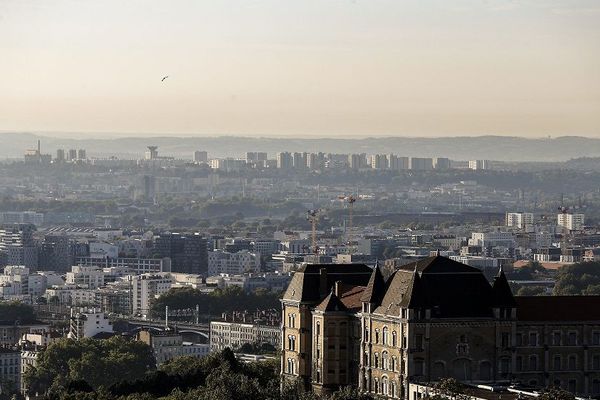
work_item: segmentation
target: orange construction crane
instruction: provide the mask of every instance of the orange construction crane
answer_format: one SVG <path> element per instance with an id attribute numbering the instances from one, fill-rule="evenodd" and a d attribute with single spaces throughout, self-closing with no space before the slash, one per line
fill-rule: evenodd
<path id="1" fill-rule="evenodd" d="M 317 230 L 316 232 L 317 224 L 321 211 L 320 209 L 313 209 L 307 211 L 307 220 L 311 223 L 312 233 L 312 244 L 311 249 L 315 255 L 318 255 L 319 249 L 317 245 Z"/>

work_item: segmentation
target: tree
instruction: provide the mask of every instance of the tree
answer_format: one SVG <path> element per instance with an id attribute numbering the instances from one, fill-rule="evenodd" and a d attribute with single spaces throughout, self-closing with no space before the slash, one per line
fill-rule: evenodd
<path id="1" fill-rule="evenodd" d="M 558 272 L 556 279 L 556 283 L 553 295 L 571 295 L 594 294 L 598 293 L 598 286 L 600 286 L 600 262 L 583 262 L 561 267 Z"/>
<path id="2" fill-rule="evenodd" d="M 453 378 L 444 378 L 437 382 L 433 386 L 433 395 L 429 397 L 432 400 L 437 400 L 448 399 L 457 400 L 468 399 L 467 389 L 465 385 Z"/>
<path id="3" fill-rule="evenodd" d="M 34 311 L 32 307 L 26 304 L 20 302 L 14 301 L 9 302 L 0 302 L 0 320 L 25 323 L 32 322 L 35 320 L 35 315 Z"/>
<path id="4" fill-rule="evenodd" d="M 566 391 L 559 388 L 553 387 L 544 391 L 538 398 L 538 400 L 575 400 L 575 396 L 571 393 Z"/>
<path id="5" fill-rule="evenodd" d="M 125 381 L 131 381 L 142 378 L 147 371 L 155 369 L 155 362 L 152 350 L 149 346 L 142 342 L 136 341 L 130 341 L 118 336 L 105 340 L 100 340 L 88 338 L 78 341 L 70 339 L 63 339 L 50 345 L 39 356 L 37 366 L 28 370 L 24 377 L 31 393 L 40 393 L 61 391 L 72 382 L 84 383 L 94 389 L 111 386 L 114 382 Z"/>

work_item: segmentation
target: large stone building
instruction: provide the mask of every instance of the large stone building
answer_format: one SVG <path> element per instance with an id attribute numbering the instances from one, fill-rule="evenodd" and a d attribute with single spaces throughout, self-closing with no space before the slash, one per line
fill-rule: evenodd
<path id="1" fill-rule="evenodd" d="M 385 280 L 379 268 L 372 270 L 364 265 L 306 265 L 295 274 L 283 298 L 282 351 L 282 378 L 297 383 L 306 389 L 327 394 L 341 386 L 352 385 L 363 391 L 389 398 L 408 399 L 409 385 L 432 382 L 444 377 L 453 377 L 468 384 L 520 382 L 539 387 L 557 385 L 584 396 L 600 395 L 600 297 L 513 297 L 507 280 L 501 269 L 491 285 L 480 270 L 440 256 L 434 256 L 401 267 Z"/>

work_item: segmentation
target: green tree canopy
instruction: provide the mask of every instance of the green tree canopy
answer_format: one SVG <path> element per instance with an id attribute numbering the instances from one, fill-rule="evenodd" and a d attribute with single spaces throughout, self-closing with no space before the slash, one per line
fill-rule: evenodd
<path id="1" fill-rule="evenodd" d="M 69 382 L 79 382 L 87 384 L 92 388 L 107 387 L 119 381 L 130 381 L 142 378 L 147 371 L 155 369 L 155 359 L 151 348 L 143 342 L 137 341 L 130 341 L 118 336 L 105 340 L 100 340 L 88 338 L 78 341 L 70 339 L 63 339 L 50 345 L 39 356 L 37 366 L 28 370 L 25 374 L 24 378 L 32 393 L 44 393 L 48 391 L 62 390 Z"/>
<path id="2" fill-rule="evenodd" d="M 585 295 L 600 294 L 600 262 L 584 262 L 571 265 L 564 266 L 559 269 L 556 279 L 556 283 L 553 294 L 556 295 Z"/>
<path id="3" fill-rule="evenodd" d="M 32 307 L 23 303 L 14 301 L 16 302 L 0 302 L 0 321 L 7 321 L 14 322 L 18 321 L 24 323 L 33 322 L 35 319 L 35 315 L 34 311 Z"/>

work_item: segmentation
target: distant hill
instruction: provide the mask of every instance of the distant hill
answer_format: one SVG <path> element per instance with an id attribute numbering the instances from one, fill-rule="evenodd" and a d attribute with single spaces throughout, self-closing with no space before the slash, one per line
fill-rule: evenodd
<path id="1" fill-rule="evenodd" d="M 15 132 L 13 133 L 0 133 L 0 158 L 21 157 L 26 149 L 35 148 L 38 139 L 42 140 L 42 152 L 54 154 L 57 148 L 86 148 L 88 156 L 142 157 L 147 145 L 159 146 L 160 155 L 191 158 L 193 150 L 207 150 L 210 156 L 217 157 L 229 156 L 240 157 L 247 151 L 267 151 L 272 158 L 278 151 L 295 151 L 347 153 L 393 153 L 406 156 L 447 157 L 458 160 L 485 159 L 504 161 L 564 161 L 581 157 L 600 157 L 600 139 L 571 136 L 537 139 L 495 136 L 430 138 L 393 137 L 354 139 L 246 137 L 225 136 L 213 137 L 178 137 L 174 136 L 154 137 L 127 137 L 104 139 L 86 139 L 82 133 L 82 139 L 70 139 Z"/>

